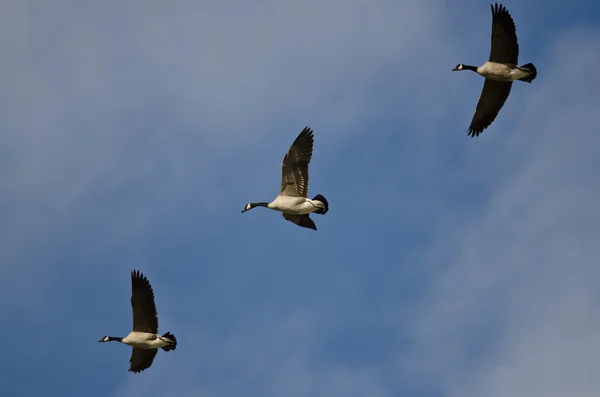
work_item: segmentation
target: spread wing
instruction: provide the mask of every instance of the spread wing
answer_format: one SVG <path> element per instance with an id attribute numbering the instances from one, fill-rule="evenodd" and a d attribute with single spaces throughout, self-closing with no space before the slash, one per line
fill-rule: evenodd
<path id="1" fill-rule="evenodd" d="M 287 220 L 296 224 L 299 226 L 306 228 L 317 230 L 316 226 L 314 222 L 309 216 L 308 214 L 302 215 L 294 215 L 283 213 L 283 217 Z"/>
<path id="2" fill-rule="evenodd" d="M 131 273 L 132 285 L 132 291 L 131 302 L 133 317 L 133 331 L 146 332 L 156 334 L 158 331 L 158 321 L 153 291 L 149 282 L 145 276 L 137 270 L 133 270 Z"/>
<path id="3" fill-rule="evenodd" d="M 305 127 L 296 139 L 285 156 L 282 163 L 282 176 L 280 194 L 295 197 L 307 197 L 308 192 L 309 178 L 308 167 L 312 156 L 313 144 L 314 141 L 312 129 Z"/>
<path id="4" fill-rule="evenodd" d="M 516 32 L 516 28 L 513 19 L 505 7 L 497 4 L 491 6 L 493 17 L 492 25 L 491 46 L 489 61 L 517 65 L 519 53 L 519 47 Z"/>
<path id="5" fill-rule="evenodd" d="M 473 137 L 477 136 L 493 122 L 507 99 L 511 90 L 512 82 L 504 82 L 486 79 L 483 88 L 482 93 L 478 102 L 475 113 L 467 134 Z"/>
<path id="6" fill-rule="evenodd" d="M 154 359 L 159 349 L 144 349 L 132 347 L 132 352 L 130 360 L 130 367 L 128 371 L 131 372 L 138 373 L 148 368 L 152 365 Z"/>

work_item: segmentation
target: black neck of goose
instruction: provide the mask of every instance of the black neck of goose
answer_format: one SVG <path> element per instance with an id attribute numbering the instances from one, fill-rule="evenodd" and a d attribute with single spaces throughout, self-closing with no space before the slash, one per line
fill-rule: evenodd
<path id="1" fill-rule="evenodd" d="M 260 202 L 256 203 L 250 203 L 250 208 L 259 207 L 268 207 L 269 202 Z"/>
<path id="2" fill-rule="evenodd" d="M 122 342 L 123 338 L 121 337 L 115 337 L 109 336 L 108 339 L 108 341 L 115 341 Z"/>
<path id="3" fill-rule="evenodd" d="M 463 63 L 463 70 L 470 70 L 476 72 L 478 68 L 476 66 L 464 65 Z"/>

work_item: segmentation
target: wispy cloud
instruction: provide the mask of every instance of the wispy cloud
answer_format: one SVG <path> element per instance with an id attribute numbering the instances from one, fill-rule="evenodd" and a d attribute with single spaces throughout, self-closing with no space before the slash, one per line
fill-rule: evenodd
<path id="1" fill-rule="evenodd" d="M 512 113 L 517 122 L 513 131 L 507 131 L 498 150 L 515 155 L 516 163 L 507 158 L 497 165 L 487 165 L 483 156 L 474 155 L 484 168 L 502 166 L 502 184 L 489 180 L 490 199 L 487 205 L 463 221 L 450 224 L 439 238 L 441 247 L 433 262 L 440 274 L 419 310 L 413 331 L 415 339 L 420 346 L 412 357 L 446 383 L 445 395 L 540 395 L 557 396 L 566 394 L 597 395 L 600 386 L 585 368 L 594 366 L 600 351 L 594 347 L 593 336 L 600 331 L 600 319 L 595 310 L 600 298 L 594 285 L 599 275 L 597 263 L 600 258 L 600 251 L 596 243 L 600 234 L 597 200 L 600 195 L 600 187 L 595 181 L 600 170 L 600 162 L 595 153 L 600 141 L 594 127 L 595 111 L 600 104 L 600 97 L 595 91 L 600 85 L 600 79 L 583 73 L 600 60 L 590 49 L 600 44 L 600 36 L 597 30 L 574 30 L 563 35 L 545 58 L 547 69 L 524 106 L 512 106 Z M 574 75 L 571 70 L 582 71 Z"/>
<path id="2" fill-rule="evenodd" d="M 253 19 L 219 3 L 189 3 L 183 9 L 158 3 L 132 2 L 85 6 L 65 1 L 49 7 L 26 2 L 13 3 L 6 24 L 13 35 L 3 35 L 2 47 L 15 49 L 6 65 L 0 102 L 3 106 L 2 152 L 4 161 L 0 191 L 7 199 L 5 224 L 11 226 L 2 232 L 3 265 L 7 286 L 19 275 L 9 271 L 34 241 L 46 239 L 59 224 L 62 233 L 87 224 L 107 234 L 119 233 L 132 227 L 143 230 L 152 227 L 147 214 L 158 212 L 173 200 L 193 201 L 210 193 L 213 208 L 223 205 L 217 198 L 249 187 L 227 182 L 241 177 L 258 178 L 257 173 L 246 173 L 238 164 L 260 163 L 262 156 L 250 150 L 261 145 L 267 150 L 282 150 L 293 134 L 285 133 L 309 124 L 319 132 L 320 148 L 328 148 L 336 141 L 357 135 L 368 118 L 375 116 L 380 105 L 368 90 L 381 79 L 380 74 L 394 68 L 394 74 L 424 75 L 429 69 L 416 68 L 404 60 L 415 53 L 416 41 L 440 46 L 432 29 L 442 10 L 428 12 L 427 4 L 416 2 L 397 5 L 387 1 L 365 6 L 339 2 L 296 4 L 266 3 Z M 384 104 L 400 114 L 412 112 L 415 95 L 408 102 Z M 412 93 L 418 93 L 416 79 L 400 79 Z"/>
<path id="3" fill-rule="evenodd" d="M 534 27 L 522 23 L 530 10 L 524 6 L 515 14 L 524 58 L 535 62 L 541 72 L 533 85 L 517 84 L 495 124 L 476 140 L 463 136 L 484 81 L 475 75 L 452 75 L 453 64 L 486 59 L 490 38 L 471 34 L 472 30 L 489 29 L 487 10 L 449 6 L 434 1 L 382 2 L 361 3 L 357 1 L 263 2 L 254 5 L 216 2 L 116 2 L 99 4 L 13 2 L 2 18 L 0 46 L 11 49 L 1 79 L 0 202 L 0 318 L 16 341 L 4 351 L 2 388 L 14 395 L 48 391 L 94 395 L 260 395 L 264 396 L 529 395 L 597 395 L 600 387 L 590 374 L 598 354 L 593 341 L 600 322 L 595 314 L 598 249 L 598 145 L 594 114 L 600 103 L 598 76 L 593 75 L 600 38 L 597 28 L 555 30 L 547 43 L 532 42 Z M 275 195 L 284 151 L 304 124 L 314 127 L 317 141 L 311 171 L 311 192 L 326 194 L 333 210 L 316 220 L 320 231 L 310 234 L 285 222 L 278 213 L 238 213 L 245 202 Z M 94 344 L 101 335 L 127 333 L 130 322 L 128 269 L 144 270 L 154 285 L 162 330 L 176 333 L 181 344 L 174 353 L 160 352 L 149 373 L 129 377 L 126 372 L 129 348 Z M 71 339 L 58 350 L 51 342 L 41 347 L 26 342 L 41 335 L 47 340 Z M 24 368 L 42 374 L 37 385 L 28 381 Z M 290 242 L 312 247 L 301 255 Z"/>

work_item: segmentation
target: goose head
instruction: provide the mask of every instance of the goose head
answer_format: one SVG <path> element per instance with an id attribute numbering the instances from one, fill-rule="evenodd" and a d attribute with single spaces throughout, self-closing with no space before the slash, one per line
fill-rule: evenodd
<path id="1" fill-rule="evenodd" d="M 123 338 L 107 336 L 103 336 L 98 342 L 104 342 L 117 341 L 121 341 L 122 339 Z"/>
<path id="2" fill-rule="evenodd" d="M 241 212 L 242 213 L 243 213 L 252 209 L 259 206 L 264 207 L 268 207 L 268 205 L 269 203 L 264 202 L 261 202 L 257 203 L 250 203 L 246 204 L 244 208 Z"/>

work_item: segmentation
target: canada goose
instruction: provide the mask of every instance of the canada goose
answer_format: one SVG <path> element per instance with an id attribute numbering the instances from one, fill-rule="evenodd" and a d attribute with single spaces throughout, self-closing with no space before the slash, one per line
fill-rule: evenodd
<path id="1" fill-rule="evenodd" d="M 536 67 L 531 63 L 518 67 L 519 48 L 514 21 L 505 7 L 496 3 L 491 7 L 493 17 L 492 26 L 490 60 L 480 67 L 458 64 L 452 71 L 472 70 L 485 78 L 483 89 L 467 134 L 472 137 L 479 136 L 495 119 L 510 93 L 513 81 L 518 80 L 530 83 L 537 77 Z"/>
<path id="2" fill-rule="evenodd" d="M 131 302 L 133 318 L 133 331 L 129 335 L 124 338 L 120 337 L 104 336 L 97 342 L 104 342 L 117 341 L 133 347 L 130 362 L 130 367 L 128 371 L 138 373 L 150 367 L 158 351 L 158 347 L 166 351 L 176 350 L 177 341 L 175 336 L 169 332 L 161 336 L 158 333 L 158 320 L 152 287 L 146 277 L 138 271 L 134 270 L 131 273 L 132 289 Z"/>
<path id="3" fill-rule="evenodd" d="M 270 203 L 264 202 L 248 203 L 241 212 L 243 213 L 256 207 L 266 207 L 281 212 L 285 219 L 302 227 L 317 230 L 315 223 L 308 215 L 312 212 L 323 215 L 328 212 L 328 203 L 324 196 L 318 194 L 312 200 L 307 198 L 309 181 L 308 166 L 311 160 L 314 140 L 312 130 L 306 126 L 298 136 L 283 159 L 282 166 L 282 174 L 280 194 Z"/>

